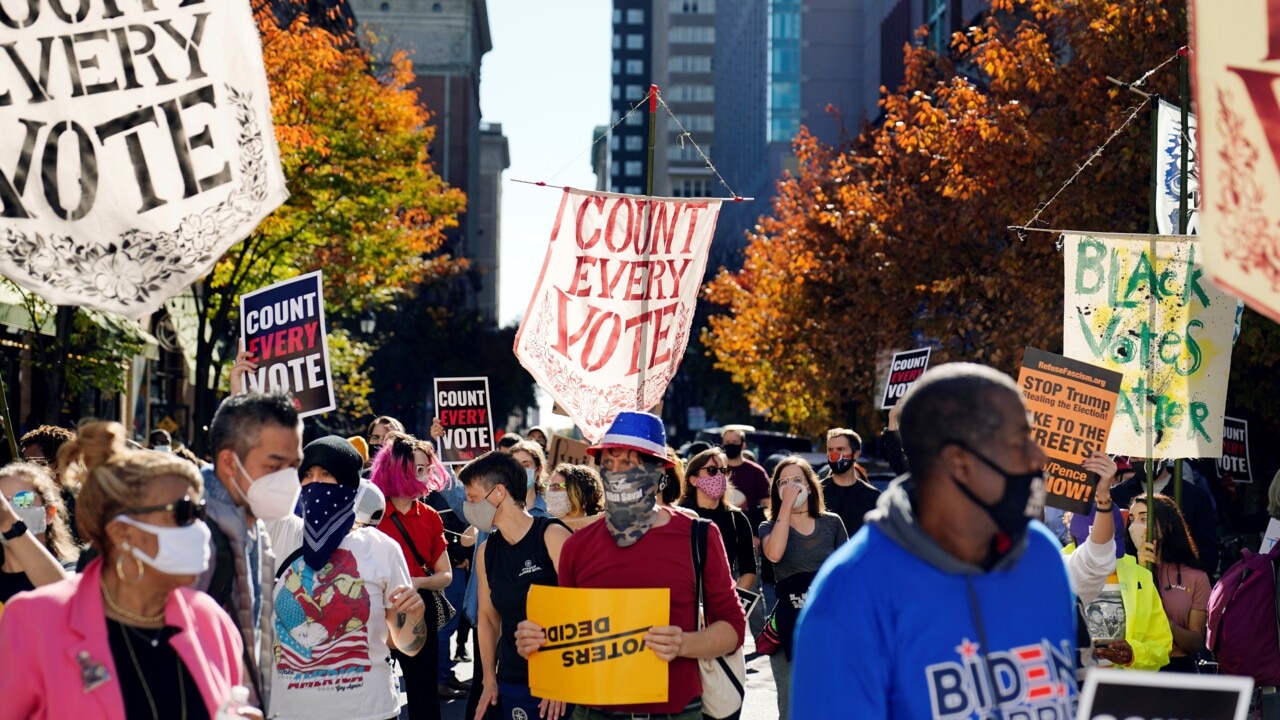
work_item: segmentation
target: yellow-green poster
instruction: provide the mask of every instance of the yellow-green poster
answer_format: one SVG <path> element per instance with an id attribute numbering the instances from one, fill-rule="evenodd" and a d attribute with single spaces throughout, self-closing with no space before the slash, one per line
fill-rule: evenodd
<path id="1" fill-rule="evenodd" d="M 646 647 L 643 637 L 651 627 L 669 625 L 670 589 L 589 589 L 553 587 L 533 585 L 528 596 L 528 618 L 544 628 L 548 643 L 529 658 L 530 692 L 536 697 L 589 705 L 613 705 L 664 702 L 668 701 L 668 665 Z"/>
<path id="2" fill-rule="evenodd" d="M 1220 457 L 1224 414 L 1237 301 L 1210 283 L 1199 263 L 1198 241 L 1179 236 L 1150 236 L 1107 234 L 1068 234 L 1064 236 L 1065 267 L 1064 356 L 1123 373 L 1115 418 L 1107 444 L 1107 452 L 1142 457 Z"/>

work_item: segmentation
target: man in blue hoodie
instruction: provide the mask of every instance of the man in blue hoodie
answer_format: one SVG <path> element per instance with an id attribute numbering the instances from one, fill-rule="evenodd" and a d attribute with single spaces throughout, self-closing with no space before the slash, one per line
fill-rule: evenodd
<path id="1" fill-rule="evenodd" d="M 899 427 L 911 471 L 886 490 L 863 528 L 825 563 L 810 589 L 795 637 L 791 715 L 793 719 L 839 717 L 914 718 L 1073 718 L 1076 701 L 1074 603 L 1059 544 L 1041 524 L 1030 520 L 1042 511 L 1044 454 L 1032 439 L 1027 409 L 1015 382 L 992 367 L 955 362 L 926 371 L 905 399 Z"/>

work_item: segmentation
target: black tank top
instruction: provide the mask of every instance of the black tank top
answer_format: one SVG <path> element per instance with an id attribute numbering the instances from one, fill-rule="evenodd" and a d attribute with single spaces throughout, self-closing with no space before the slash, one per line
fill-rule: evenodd
<path id="1" fill-rule="evenodd" d="M 558 586 L 558 576 L 550 557 L 544 537 L 547 528 L 553 524 L 564 526 L 558 519 L 535 517 L 531 528 L 519 542 L 513 545 L 509 543 L 496 531 L 490 536 L 485 549 L 485 561 L 491 601 L 501 619 L 501 635 L 498 642 L 497 659 L 497 675 L 500 682 L 528 686 L 528 663 L 515 649 L 514 636 L 518 624 L 527 618 L 527 594 L 532 585 Z"/>

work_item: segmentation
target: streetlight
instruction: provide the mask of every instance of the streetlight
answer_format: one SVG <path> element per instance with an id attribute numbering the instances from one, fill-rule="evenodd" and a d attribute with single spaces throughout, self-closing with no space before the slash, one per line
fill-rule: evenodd
<path id="1" fill-rule="evenodd" d="M 366 335 L 371 335 L 375 332 L 376 326 L 376 315 L 370 310 L 360 319 L 359 323 L 362 333 Z"/>

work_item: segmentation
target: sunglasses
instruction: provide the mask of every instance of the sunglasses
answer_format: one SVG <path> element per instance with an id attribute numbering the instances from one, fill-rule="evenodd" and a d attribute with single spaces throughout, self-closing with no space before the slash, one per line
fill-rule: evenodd
<path id="1" fill-rule="evenodd" d="M 31 457 L 23 459 L 26 462 L 43 467 L 49 467 L 49 462 L 48 458 L 42 457 Z"/>
<path id="2" fill-rule="evenodd" d="M 186 496 L 174 503 L 128 509 L 121 511 L 122 515 L 138 515 L 161 511 L 172 512 L 176 525 L 182 527 L 190 525 L 196 520 L 205 520 L 207 516 L 205 500 L 194 501 L 188 496 Z"/>
<path id="3" fill-rule="evenodd" d="M 730 468 L 724 468 L 717 466 L 705 466 L 698 471 L 701 473 L 705 472 L 709 476 L 716 476 L 722 473 L 727 477 L 731 474 Z"/>
<path id="4" fill-rule="evenodd" d="M 552 489 L 561 490 L 567 490 L 567 483 L 561 482 L 555 483 L 550 483 L 549 487 Z"/>

